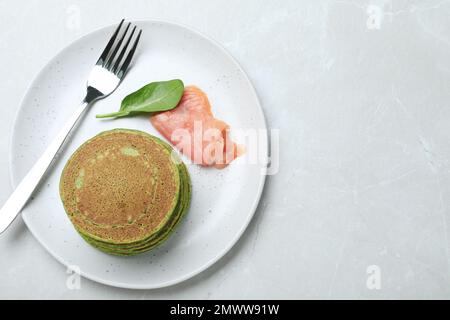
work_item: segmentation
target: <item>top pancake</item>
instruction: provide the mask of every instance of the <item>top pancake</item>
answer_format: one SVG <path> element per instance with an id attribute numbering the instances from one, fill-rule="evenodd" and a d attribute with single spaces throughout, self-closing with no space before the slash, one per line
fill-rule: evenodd
<path id="1" fill-rule="evenodd" d="M 65 209 L 74 225 L 79 232 L 91 238 L 115 244 L 133 243 L 150 237 L 163 228 L 173 213 L 178 201 L 180 188 L 180 176 L 176 165 L 171 158 L 170 147 L 164 142 L 157 138 L 136 130 L 117 129 L 101 133 L 86 142 L 72 155 L 63 171 L 60 183 L 60 193 Z"/>

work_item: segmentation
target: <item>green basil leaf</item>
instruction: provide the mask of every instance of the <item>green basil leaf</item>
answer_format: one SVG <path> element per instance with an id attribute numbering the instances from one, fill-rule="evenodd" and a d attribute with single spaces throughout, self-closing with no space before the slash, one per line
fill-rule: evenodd
<path id="1" fill-rule="evenodd" d="M 119 111 L 112 113 L 97 115 L 96 118 L 122 117 L 138 113 L 146 113 L 164 111 L 175 108 L 181 99 L 184 89 L 184 85 L 182 81 L 178 79 L 158 82 L 153 82 L 148 84 L 136 91 L 126 96 L 122 101 L 121 106 Z"/>

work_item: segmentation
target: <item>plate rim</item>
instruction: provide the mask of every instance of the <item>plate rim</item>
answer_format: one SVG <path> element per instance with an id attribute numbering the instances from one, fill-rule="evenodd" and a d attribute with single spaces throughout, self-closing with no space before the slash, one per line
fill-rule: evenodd
<path id="1" fill-rule="evenodd" d="M 261 166 L 260 176 L 257 193 L 253 201 L 247 220 L 243 223 L 241 228 L 227 246 L 207 262 L 200 267 L 182 276 L 169 281 L 163 282 L 157 285 L 131 285 L 127 283 L 107 280 L 98 277 L 92 274 L 87 274 L 80 269 L 80 275 L 85 278 L 101 284 L 120 288 L 141 290 L 156 289 L 172 286 L 178 284 L 196 276 L 208 269 L 226 255 L 237 243 L 247 229 L 254 216 L 260 202 L 266 179 L 267 173 L 267 166 Z M 213 44 L 235 64 L 244 77 L 244 79 L 249 85 L 263 121 L 265 131 L 264 138 L 264 163 L 268 163 L 269 151 L 268 131 L 267 121 L 256 90 L 244 69 L 225 47 L 216 40 L 193 27 L 175 21 L 164 19 L 139 19 L 129 21 L 136 23 L 160 23 L 185 29 L 191 32 Z M 19 115 L 23 107 L 25 100 L 32 88 L 35 82 L 54 60 L 58 56 L 68 49 L 71 45 L 82 40 L 86 37 L 92 34 L 109 28 L 113 28 L 117 24 L 109 24 L 92 30 L 84 34 L 67 44 L 50 58 L 39 70 L 34 76 L 22 96 L 18 107 L 13 118 L 12 130 L 9 142 L 9 155 L 8 159 L 10 184 L 14 191 L 19 181 L 15 181 L 13 170 L 13 147 L 16 134 Z M 52 251 L 37 235 L 27 220 L 26 216 L 19 214 L 30 232 L 40 245 L 54 258 L 65 267 L 70 266 L 65 259 Z"/>

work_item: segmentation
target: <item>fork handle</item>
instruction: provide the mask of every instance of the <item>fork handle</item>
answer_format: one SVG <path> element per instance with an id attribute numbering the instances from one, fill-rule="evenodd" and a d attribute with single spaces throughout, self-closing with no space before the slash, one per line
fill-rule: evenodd
<path id="1" fill-rule="evenodd" d="M 5 231 L 25 205 L 30 197 L 50 166 L 75 125 L 89 105 L 93 100 L 88 95 L 65 124 L 38 160 L 33 166 L 10 196 L 6 202 L 0 210 L 0 234 Z"/>

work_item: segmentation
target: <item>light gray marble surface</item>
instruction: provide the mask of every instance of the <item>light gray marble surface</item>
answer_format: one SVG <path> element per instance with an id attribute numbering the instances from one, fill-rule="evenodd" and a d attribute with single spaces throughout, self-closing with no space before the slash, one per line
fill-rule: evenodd
<path id="1" fill-rule="evenodd" d="M 179 285 L 159 290 L 133 291 L 108 287 L 83 279 L 80 290 L 68 290 L 66 269 L 50 256 L 34 239 L 20 220 L 0 238 L 0 298 L 143 298 L 147 299 L 186 298 L 200 299 L 229 298 L 450 298 L 450 1 L 315 1 L 202 0 L 190 1 L 80 1 L 42 0 L 24 1 L 0 0 L 0 56 L 2 111 L 0 122 L 0 200 L 5 201 L 10 192 L 8 154 L 13 120 L 21 98 L 34 76 L 55 53 L 80 36 L 102 26 L 115 23 L 123 17 L 130 19 L 159 18 L 187 24 L 215 38 L 233 54 L 248 73 L 258 92 L 270 127 L 280 130 L 280 172 L 268 179 L 260 207 L 246 233 L 226 257 L 202 274 Z"/>

